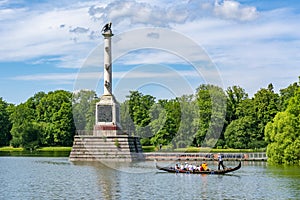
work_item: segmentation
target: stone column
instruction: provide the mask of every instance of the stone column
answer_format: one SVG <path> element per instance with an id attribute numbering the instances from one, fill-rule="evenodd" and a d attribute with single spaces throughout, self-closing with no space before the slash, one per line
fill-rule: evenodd
<path id="1" fill-rule="evenodd" d="M 115 136 L 119 134 L 123 134 L 123 132 L 120 124 L 119 105 L 112 93 L 112 62 L 111 39 L 113 35 L 111 28 L 111 23 L 104 25 L 102 30 L 102 34 L 104 37 L 104 90 L 103 94 L 100 98 L 98 103 L 96 103 L 96 122 L 94 128 L 94 136 Z"/>
<path id="2" fill-rule="evenodd" d="M 111 38 L 113 35 L 111 30 L 109 29 L 102 34 L 104 37 L 104 94 L 102 95 L 112 95 L 112 64 L 111 45 Z"/>

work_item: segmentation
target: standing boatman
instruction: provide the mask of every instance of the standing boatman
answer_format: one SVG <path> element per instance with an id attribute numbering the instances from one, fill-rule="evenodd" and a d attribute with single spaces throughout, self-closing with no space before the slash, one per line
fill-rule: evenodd
<path id="1" fill-rule="evenodd" d="M 220 166 L 222 166 L 223 170 L 226 168 L 223 163 L 222 156 L 219 152 L 218 154 L 218 170 L 220 170 Z"/>

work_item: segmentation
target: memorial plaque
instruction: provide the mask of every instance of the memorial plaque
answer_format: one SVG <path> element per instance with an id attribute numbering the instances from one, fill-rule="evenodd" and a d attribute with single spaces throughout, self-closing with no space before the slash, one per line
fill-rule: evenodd
<path id="1" fill-rule="evenodd" d="M 119 117 L 120 115 L 119 107 L 117 105 L 116 107 L 116 122 L 119 123 L 120 121 Z"/>
<path id="2" fill-rule="evenodd" d="M 112 122 L 112 106 L 110 105 L 98 105 L 98 122 Z"/>

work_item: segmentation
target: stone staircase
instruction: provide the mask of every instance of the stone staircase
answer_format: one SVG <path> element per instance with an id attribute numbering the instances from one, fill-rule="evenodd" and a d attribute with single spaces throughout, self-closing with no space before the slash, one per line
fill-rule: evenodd
<path id="1" fill-rule="evenodd" d="M 144 157 L 139 139 L 139 138 L 135 137 L 131 137 L 126 135 L 112 136 L 103 137 L 99 136 L 82 136 L 76 135 L 74 138 L 73 147 L 69 159 L 71 161 L 112 161 L 125 162 L 139 160 L 144 160 Z"/>

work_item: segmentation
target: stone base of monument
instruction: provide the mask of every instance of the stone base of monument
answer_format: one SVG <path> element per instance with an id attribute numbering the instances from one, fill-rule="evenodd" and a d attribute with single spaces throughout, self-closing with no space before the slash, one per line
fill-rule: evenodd
<path id="1" fill-rule="evenodd" d="M 110 124 L 106 125 L 96 125 L 94 126 L 94 130 L 93 135 L 96 136 L 110 136 L 123 135 L 127 135 L 121 128 L 116 125 L 113 125 Z"/>
<path id="2" fill-rule="evenodd" d="M 133 137 L 125 135 L 109 136 L 82 136 L 78 135 L 74 137 L 73 147 L 69 157 L 70 161 L 101 161 L 105 162 L 108 161 L 127 162 L 144 160 L 144 156 L 143 154 L 141 145 L 138 137 Z"/>

